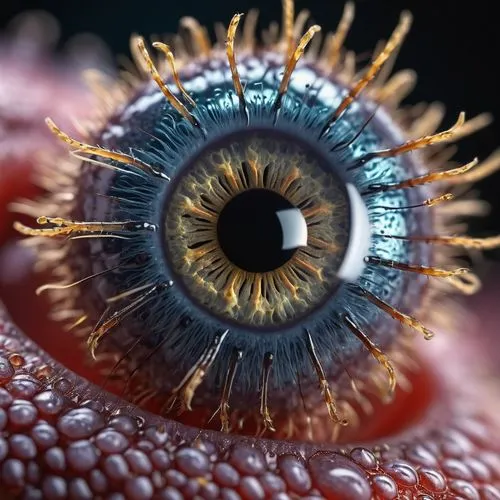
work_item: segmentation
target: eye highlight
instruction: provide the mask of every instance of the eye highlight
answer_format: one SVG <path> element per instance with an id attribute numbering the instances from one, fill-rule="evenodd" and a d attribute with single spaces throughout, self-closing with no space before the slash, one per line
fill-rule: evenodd
<path id="1" fill-rule="evenodd" d="M 218 411 L 223 431 L 235 430 L 245 420 L 256 421 L 257 428 L 276 434 L 278 416 L 307 421 L 312 409 L 323 403 L 318 414 L 332 421 L 334 440 L 347 423 L 356 424 L 369 396 L 391 401 L 404 363 L 392 360 L 403 345 L 401 323 L 431 339 L 433 332 L 419 320 L 418 310 L 427 295 L 428 275 L 440 281 L 430 292 L 471 291 L 477 282 L 466 268 L 451 265 L 427 243 L 441 241 L 431 208 L 454 197 L 436 190 L 431 184 L 486 170 L 476 162 L 439 172 L 429 172 L 423 157 L 405 153 L 449 142 L 475 127 L 462 113 L 454 126 L 438 134 L 422 125 L 423 136 L 409 139 L 381 105 L 388 96 L 393 80 L 363 96 L 405 37 L 412 18 L 405 12 L 388 42 L 357 80 L 350 59 L 339 49 L 353 14 L 349 4 L 336 34 L 327 38 L 318 61 L 302 57 L 320 28 L 315 26 L 296 37 L 290 3 L 285 2 L 286 21 L 282 38 L 258 50 L 246 35 L 240 44 L 236 37 L 240 14 L 234 17 L 225 36 L 225 47 L 210 49 L 202 29 L 192 25 L 193 42 L 201 48 L 196 66 L 175 64 L 171 49 L 164 44 L 154 44 L 165 57 L 171 73 L 154 62 L 142 39 L 134 39 L 141 71 L 149 73 L 154 83 L 139 84 L 101 128 L 92 131 L 86 143 L 71 138 L 49 120 L 49 127 L 72 148 L 77 160 L 68 174 L 73 202 L 37 219 L 42 228 L 16 227 L 31 236 L 68 236 L 64 264 L 68 280 L 62 286 L 76 283 L 74 296 L 60 305 L 80 328 L 86 322 L 87 343 L 94 358 L 116 353 L 127 376 L 132 401 L 159 399 L 162 414 L 191 410 L 203 411 L 206 424 Z M 256 215 L 270 228 L 250 227 Z M 289 437 L 303 439 L 303 433 L 292 430 Z M 134 392 L 135 384 L 148 389 Z"/>

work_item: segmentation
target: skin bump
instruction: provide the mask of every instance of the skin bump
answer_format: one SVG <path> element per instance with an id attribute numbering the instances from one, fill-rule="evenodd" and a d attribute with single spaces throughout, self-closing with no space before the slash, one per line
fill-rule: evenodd
<path id="1" fill-rule="evenodd" d="M 442 394 L 448 395 L 434 404 L 423 422 L 387 440 L 366 445 L 322 446 L 246 438 L 228 439 L 221 433 L 199 431 L 145 412 L 90 384 L 60 365 L 38 347 L 12 324 L 5 310 L 0 308 L 0 424 L 2 431 L 0 442 L 0 484 L 4 491 L 26 498 L 108 498 L 113 493 L 121 493 L 130 499 L 165 498 L 190 498 L 197 495 L 207 498 L 230 498 L 231 492 L 238 492 L 243 498 L 262 498 L 275 494 L 280 498 L 311 496 L 370 499 L 374 493 L 383 498 L 403 498 L 407 495 L 427 494 L 437 498 L 466 491 L 483 495 L 498 493 L 496 486 L 500 481 L 500 443 L 493 443 L 489 437 L 499 432 L 496 411 L 483 403 L 491 398 L 489 391 L 456 388 L 457 367 L 481 355 L 464 340 L 462 349 L 443 340 L 431 355 L 440 358 L 444 356 L 451 361 L 439 376 Z M 461 376 L 479 378 L 478 373 L 465 374 L 462 367 Z"/>

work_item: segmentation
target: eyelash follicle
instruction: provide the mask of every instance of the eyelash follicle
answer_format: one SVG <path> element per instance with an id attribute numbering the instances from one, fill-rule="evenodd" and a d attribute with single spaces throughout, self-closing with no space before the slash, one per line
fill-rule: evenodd
<path id="1" fill-rule="evenodd" d="M 458 166 L 450 163 L 453 142 L 488 124 L 486 114 L 467 121 L 463 112 L 452 127 L 438 131 L 441 118 L 433 105 L 406 112 L 398 106 L 414 85 L 414 75 L 404 71 L 390 75 L 395 58 L 411 26 L 411 14 L 404 12 L 391 36 L 365 68 L 358 68 L 355 55 L 343 48 L 354 14 L 354 5 L 349 2 L 335 32 L 323 35 L 318 24 L 307 28 L 308 12 L 295 13 L 292 0 L 284 0 L 282 32 L 270 27 L 259 42 L 255 34 L 256 12 L 235 15 L 213 46 L 205 30 L 192 19 L 183 19 L 184 30 L 171 43 L 153 42 L 160 57 L 156 61 L 141 36 L 132 38 L 132 52 L 138 70 L 97 95 L 103 102 L 94 124 L 80 127 L 82 137 L 72 138 L 48 118 L 47 126 L 71 150 L 71 156 L 42 167 L 57 173 L 46 197 L 36 204 L 38 228 L 16 223 L 15 228 L 35 241 L 41 262 L 63 281 L 38 288 L 51 294 L 55 313 L 70 320 L 97 362 L 113 361 L 107 377 L 125 373 L 126 397 L 135 403 L 151 402 L 165 416 L 197 412 L 204 428 L 216 424 L 224 431 L 313 440 L 324 438 L 342 440 L 347 428 L 355 428 L 374 400 L 390 402 L 404 377 L 405 359 L 411 359 L 412 345 L 405 328 L 430 339 L 440 302 L 453 290 L 472 294 L 479 286 L 478 278 L 450 252 L 499 247 L 499 236 L 480 239 L 455 234 L 454 228 L 474 205 L 454 200 L 464 187 L 494 172 L 500 165 L 500 155 Z M 17 205 L 18 210 L 33 213 L 33 205 Z"/>

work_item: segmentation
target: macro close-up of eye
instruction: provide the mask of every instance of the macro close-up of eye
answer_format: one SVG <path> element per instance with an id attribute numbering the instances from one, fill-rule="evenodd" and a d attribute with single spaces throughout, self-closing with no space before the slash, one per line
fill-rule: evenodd
<path id="1" fill-rule="evenodd" d="M 84 11 L 50 2 L 1 8 L 0 49 L 0 497 L 8 499 L 297 499 L 500 499 L 500 341 L 497 337 L 500 232 L 498 194 L 500 162 L 499 130 L 492 120 L 499 103 L 494 63 L 481 53 L 497 35 L 481 10 L 427 2 L 415 7 L 397 2 L 348 2 L 344 5 L 298 4 L 284 0 L 273 6 L 188 2 L 186 6 L 91 5 Z"/>

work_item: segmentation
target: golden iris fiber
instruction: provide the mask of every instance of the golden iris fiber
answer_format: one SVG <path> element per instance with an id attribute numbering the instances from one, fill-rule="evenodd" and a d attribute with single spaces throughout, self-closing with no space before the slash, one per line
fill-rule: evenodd
<path id="1" fill-rule="evenodd" d="M 293 321 L 310 312 L 323 303 L 337 287 L 339 281 L 336 275 L 347 246 L 349 235 L 349 223 L 348 202 L 343 184 L 332 172 L 322 168 L 317 159 L 295 141 L 273 135 L 265 138 L 265 133 L 247 131 L 221 145 L 207 149 L 195 160 L 187 173 L 183 175 L 169 198 L 165 213 L 165 232 L 167 251 L 173 268 L 181 277 L 192 298 L 209 311 L 246 326 L 269 326 Z M 284 264 L 269 272 L 250 272 L 240 268 L 227 257 L 221 247 L 217 232 L 217 224 L 223 208 L 238 195 L 252 189 L 270 190 L 300 210 L 307 226 L 307 246 L 298 248 Z"/>

